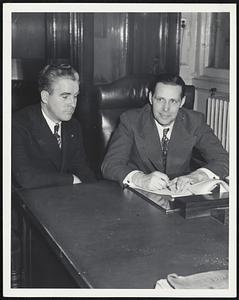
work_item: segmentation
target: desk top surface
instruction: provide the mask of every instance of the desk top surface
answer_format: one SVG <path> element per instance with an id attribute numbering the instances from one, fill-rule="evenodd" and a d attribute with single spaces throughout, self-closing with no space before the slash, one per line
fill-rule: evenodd
<path id="1" fill-rule="evenodd" d="M 152 205 L 129 190 L 121 188 L 118 184 L 107 181 L 102 181 L 94 184 L 80 184 L 69 186 L 20 191 L 18 193 L 28 212 L 33 218 L 33 222 L 40 226 L 56 247 L 62 253 L 73 270 L 75 278 L 80 277 L 88 287 L 99 288 L 154 288 L 156 281 L 172 273 L 185 276 L 195 273 L 220 269 L 226 269 L 228 265 L 228 227 L 209 217 L 186 219 L 177 214 L 166 215 L 156 207 Z"/>

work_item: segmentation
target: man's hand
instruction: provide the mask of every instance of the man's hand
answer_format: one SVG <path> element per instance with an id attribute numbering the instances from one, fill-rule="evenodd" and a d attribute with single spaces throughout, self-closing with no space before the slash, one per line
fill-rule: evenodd
<path id="1" fill-rule="evenodd" d="M 155 191 L 153 190 L 158 190 L 166 188 L 169 183 L 169 179 L 167 175 L 158 171 L 155 171 L 149 174 L 144 174 L 143 172 L 139 172 L 133 175 L 131 181 L 136 185 L 144 189 L 150 190 Z"/>
<path id="2" fill-rule="evenodd" d="M 187 175 L 177 177 L 170 181 L 169 186 L 169 187 L 174 193 L 179 192 L 181 192 L 189 187 L 189 185 L 193 184 L 209 179 L 209 178 L 206 173 L 200 170 L 197 170 Z"/>

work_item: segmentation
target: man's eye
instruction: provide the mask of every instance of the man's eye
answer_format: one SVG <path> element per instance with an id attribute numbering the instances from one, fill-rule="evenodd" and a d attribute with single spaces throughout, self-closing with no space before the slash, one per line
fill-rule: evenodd
<path id="1" fill-rule="evenodd" d="M 63 99 L 67 99 L 69 97 L 67 95 L 63 95 L 62 97 Z"/>
<path id="2" fill-rule="evenodd" d="M 178 103 L 178 101 L 174 99 L 172 99 L 170 100 L 172 104 L 174 104 Z"/>

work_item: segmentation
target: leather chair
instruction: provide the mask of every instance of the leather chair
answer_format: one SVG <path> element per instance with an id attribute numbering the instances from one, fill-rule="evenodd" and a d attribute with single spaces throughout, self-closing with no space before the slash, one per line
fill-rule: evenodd
<path id="1" fill-rule="evenodd" d="M 119 121 L 119 117 L 123 112 L 127 110 L 144 106 L 148 102 L 149 84 L 155 79 L 155 75 L 144 75 L 140 76 L 129 76 L 121 78 L 111 83 L 99 85 L 96 86 L 96 96 L 98 108 L 98 122 L 97 120 L 98 132 L 97 137 L 99 157 L 98 158 L 98 168 L 100 171 L 100 166 L 107 149 L 111 136 Z M 195 93 L 195 87 L 187 84 L 185 92 L 186 100 L 184 106 L 189 109 L 193 109 Z"/>

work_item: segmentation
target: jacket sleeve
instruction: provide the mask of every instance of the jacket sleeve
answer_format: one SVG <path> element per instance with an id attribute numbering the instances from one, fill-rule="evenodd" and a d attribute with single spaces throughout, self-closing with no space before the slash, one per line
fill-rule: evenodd
<path id="1" fill-rule="evenodd" d="M 197 142 L 195 146 L 200 152 L 207 163 L 203 167 L 207 168 L 217 175 L 221 178 L 223 178 L 229 174 L 229 156 L 227 151 L 223 147 L 220 141 L 214 133 L 212 129 L 208 126 L 204 120 L 204 118 L 202 115 L 201 123 L 196 132 L 197 138 Z"/>
<path id="2" fill-rule="evenodd" d="M 127 118 L 127 114 L 122 114 L 120 118 L 120 122 L 118 127 L 114 133 L 110 142 L 108 150 L 103 161 L 101 169 L 102 169 L 102 173 L 104 178 L 117 181 L 121 184 L 126 176 L 132 171 L 136 169 L 128 164 L 129 161 L 134 139 L 133 132 L 130 126 L 130 123 Z"/>
<path id="3" fill-rule="evenodd" d="M 40 166 L 39 162 L 37 163 L 32 156 L 31 150 L 32 148 L 32 139 L 29 132 L 25 127 L 18 123 L 14 122 L 12 129 L 12 168 L 13 182 L 16 187 L 29 188 L 34 188 L 50 186 L 55 185 L 68 185 L 73 183 L 73 178 L 72 174 L 62 173 L 53 170 L 49 171 Z"/>

